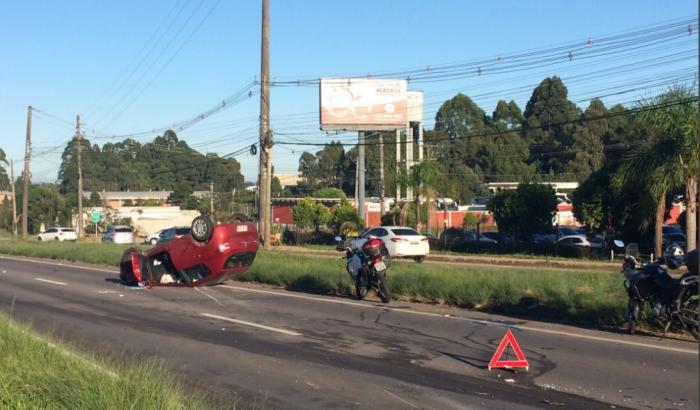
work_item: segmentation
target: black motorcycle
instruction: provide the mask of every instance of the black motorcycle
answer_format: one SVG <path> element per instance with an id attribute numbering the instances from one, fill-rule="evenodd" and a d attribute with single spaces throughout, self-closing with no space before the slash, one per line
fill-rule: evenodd
<path id="1" fill-rule="evenodd" d="M 388 303 L 391 299 L 391 294 L 387 284 L 386 273 L 387 267 L 385 259 L 383 255 L 384 244 L 382 240 L 378 238 L 369 238 L 360 245 L 354 246 L 355 245 L 341 247 L 341 237 L 335 237 L 338 244 L 337 249 L 344 249 L 346 253 L 345 260 L 347 273 L 352 277 L 355 284 L 356 295 L 359 300 L 363 300 L 367 294 L 369 290 L 374 290 L 380 298 L 383 303 Z"/>
<path id="2" fill-rule="evenodd" d="M 658 320 L 664 324 L 664 336 L 669 329 L 673 322 L 677 322 L 689 330 L 693 337 L 698 338 L 698 291 L 697 250 L 685 255 L 679 250 L 672 250 L 658 260 L 644 263 L 640 261 L 638 249 L 636 244 L 630 244 L 626 250 L 623 266 L 625 277 L 624 283 L 628 294 L 627 321 L 627 329 L 629 334 L 634 334 L 636 324 L 641 317 L 646 318 L 644 311 L 645 303 L 651 307 L 651 317 Z M 677 279 L 670 276 L 662 264 L 673 270 L 680 268 L 684 263 L 687 257 L 689 271 Z"/>

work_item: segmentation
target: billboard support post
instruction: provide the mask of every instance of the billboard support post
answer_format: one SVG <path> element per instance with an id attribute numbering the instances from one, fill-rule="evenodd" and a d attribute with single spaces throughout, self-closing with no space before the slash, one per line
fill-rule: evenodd
<path id="1" fill-rule="evenodd" d="M 410 121 L 406 127 L 406 152 L 405 156 L 406 160 L 406 171 L 408 176 L 412 172 L 411 168 L 413 167 L 413 132 Z M 411 201 L 413 197 L 413 187 L 409 185 L 406 190 L 406 197 L 408 201 Z"/>
<path id="2" fill-rule="evenodd" d="M 396 172 L 398 177 L 399 173 L 401 158 L 401 132 L 400 128 L 395 130 L 396 136 Z M 396 194 L 396 198 L 395 200 L 398 205 L 402 197 L 401 194 L 401 186 L 398 178 L 397 177 Z"/>
<path id="3" fill-rule="evenodd" d="M 359 187 L 358 191 L 359 195 L 359 204 L 358 206 L 361 220 L 363 221 L 363 225 L 366 226 L 367 225 L 365 207 L 365 134 L 361 130 L 358 134 L 358 164 L 357 164 L 359 171 L 358 183 Z"/>

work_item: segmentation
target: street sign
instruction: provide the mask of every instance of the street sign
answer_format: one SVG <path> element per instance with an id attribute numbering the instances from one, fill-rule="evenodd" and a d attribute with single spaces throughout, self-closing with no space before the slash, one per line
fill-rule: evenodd
<path id="1" fill-rule="evenodd" d="M 92 221 L 95 223 L 99 223 L 101 219 L 101 215 L 99 211 L 95 210 L 93 210 L 92 213 Z"/>

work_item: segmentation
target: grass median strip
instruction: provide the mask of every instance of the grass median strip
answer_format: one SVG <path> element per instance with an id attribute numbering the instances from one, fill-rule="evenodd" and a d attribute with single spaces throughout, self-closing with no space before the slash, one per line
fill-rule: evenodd
<path id="1" fill-rule="evenodd" d="M 460 307 L 510 314 L 539 319 L 605 325 L 615 325 L 624 321 L 626 298 L 621 276 L 610 272 L 519 269 L 515 267 L 496 267 L 492 268 L 451 264 L 431 264 L 393 263 L 388 272 L 388 282 L 394 296 L 411 301 L 431 303 L 444 303 Z M 278 253 L 273 251 L 260 253 L 251 269 L 241 276 L 239 280 L 278 285 L 290 290 L 326 294 L 353 295 L 353 284 L 345 271 L 343 259 L 298 254 Z"/>
<path id="2" fill-rule="evenodd" d="M 113 408 L 176 409 L 185 408 L 189 409 L 212 408 L 205 398 L 187 393 L 160 365 L 150 362 L 123 361 L 119 363 L 98 359 L 94 356 L 40 335 L 27 326 L 18 324 L 5 314 L 0 312 L 0 408 L 25 409 L 50 408 L 63 409 L 104 409 Z"/>
<path id="3" fill-rule="evenodd" d="M 389 268 L 388 281 L 394 296 L 406 300 L 429 303 L 444 303 L 456 306 L 551 321 L 574 322 L 597 325 L 617 325 L 625 321 L 626 296 L 621 275 L 611 272 L 585 270 L 587 271 L 520 269 L 516 267 L 488 267 L 452 264 L 438 264 L 395 263 Z M 251 269 L 237 279 L 244 281 L 264 283 L 283 287 L 290 290 L 314 293 L 349 296 L 353 294 L 353 285 L 344 267 L 340 252 L 337 257 L 331 257 L 270 251 L 260 251 Z M 126 246 L 107 244 L 73 243 L 43 243 L 32 241 L 1 241 L 0 253 L 49 258 L 116 266 Z"/>

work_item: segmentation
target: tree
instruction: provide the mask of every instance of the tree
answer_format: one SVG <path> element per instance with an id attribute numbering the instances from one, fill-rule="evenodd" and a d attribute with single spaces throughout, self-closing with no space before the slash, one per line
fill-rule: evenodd
<path id="1" fill-rule="evenodd" d="M 574 142 L 573 135 L 574 125 L 569 123 L 579 117 L 579 111 L 573 102 L 567 99 L 568 91 L 559 77 L 553 76 L 542 81 L 535 89 L 526 106 L 524 114 L 523 130 L 528 141 L 537 144 L 543 144 L 548 146 L 557 145 L 569 146 Z M 564 167 L 564 162 L 560 155 L 541 158 L 533 158 L 541 172 L 551 172 L 560 173 Z"/>
<path id="2" fill-rule="evenodd" d="M 197 200 L 193 195 L 193 190 L 191 186 L 187 182 L 183 181 L 177 181 L 175 186 L 168 198 L 170 202 L 180 206 L 181 209 L 197 209 L 200 204 L 199 204 Z"/>
<path id="3" fill-rule="evenodd" d="M 681 187 L 685 189 L 686 207 L 688 211 L 686 219 L 688 250 L 696 249 L 697 227 L 698 159 L 697 147 L 698 141 L 698 108 L 697 101 L 693 101 L 694 94 L 690 89 L 682 87 L 673 87 L 667 92 L 651 100 L 639 102 L 640 108 L 651 107 L 655 108 L 640 112 L 637 118 L 648 130 L 652 136 L 652 144 L 640 147 L 624 161 L 616 173 L 614 182 L 618 187 L 637 184 L 644 180 L 644 190 L 656 199 L 657 205 L 653 220 L 655 228 L 654 242 L 656 255 L 662 255 L 662 228 L 666 211 L 666 196 L 674 188 Z M 659 104 L 665 108 L 656 108 Z"/>
<path id="4" fill-rule="evenodd" d="M 323 188 L 315 191 L 310 195 L 315 198 L 335 198 L 346 199 L 347 197 L 345 193 L 341 189 L 337 188 L 329 187 L 331 188 Z"/>
<path id="5" fill-rule="evenodd" d="M 271 182 L 271 194 L 273 198 L 278 198 L 282 196 L 284 190 L 283 189 L 281 185 L 281 183 L 278 177 L 277 176 L 273 176 Z"/>
<path id="6" fill-rule="evenodd" d="M 346 236 L 348 231 L 356 232 L 361 228 L 362 222 L 358 211 L 344 198 L 342 198 L 340 204 L 332 211 L 331 222 L 335 225 L 337 233 Z"/>
<path id="7" fill-rule="evenodd" d="M 92 191 L 90 195 L 89 199 L 86 204 L 86 206 L 91 206 L 95 207 L 100 206 L 104 203 L 103 202 L 100 196 L 96 191 Z"/>
<path id="8" fill-rule="evenodd" d="M 566 171 L 574 175 L 578 181 L 583 181 L 593 172 L 600 168 L 604 160 L 603 145 L 603 140 L 607 130 L 607 123 L 605 119 L 591 120 L 594 118 L 605 116 L 608 112 L 603 103 L 599 99 L 594 99 L 585 111 L 582 116 L 583 123 L 574 127 L 573 138 L 573 148 L 575 151 L 574 158 L 569 161 L 566 165 Z"/>
<path id="9" fill-rule="evenodd" d="M 10 186 L 11 180 L 10 182 L 6 171 L 2 164 L 8 165 L 8 163 L 5 152 L 0 148 L 0 189 L 6 189 Z"/>
<path id="10" fill-rule="evenodd" d="M 312 228 L 317 229 L 318 225 L 328 222 L 331 217 L 329 210 L 322 204 L 317 203 L 316 201 L 310 198 L 305 198 L 295 204 L 292 210 L 294 221 L 300 229 L 305 229 Z"/>
<path id="11" fill-rule="evenodd" d="M 522 183 L 514 190 L 504 190 L 497 194 L 488 204 L 488 208 L 493 214 L 500 232 L 511 234 L 516 238 L 528 237 L 534 234 L 550 233 L 553 229 L 552 220 L 556 212 L 557 202 L 555 192 L 549 185 L 543 184 Z"/>

